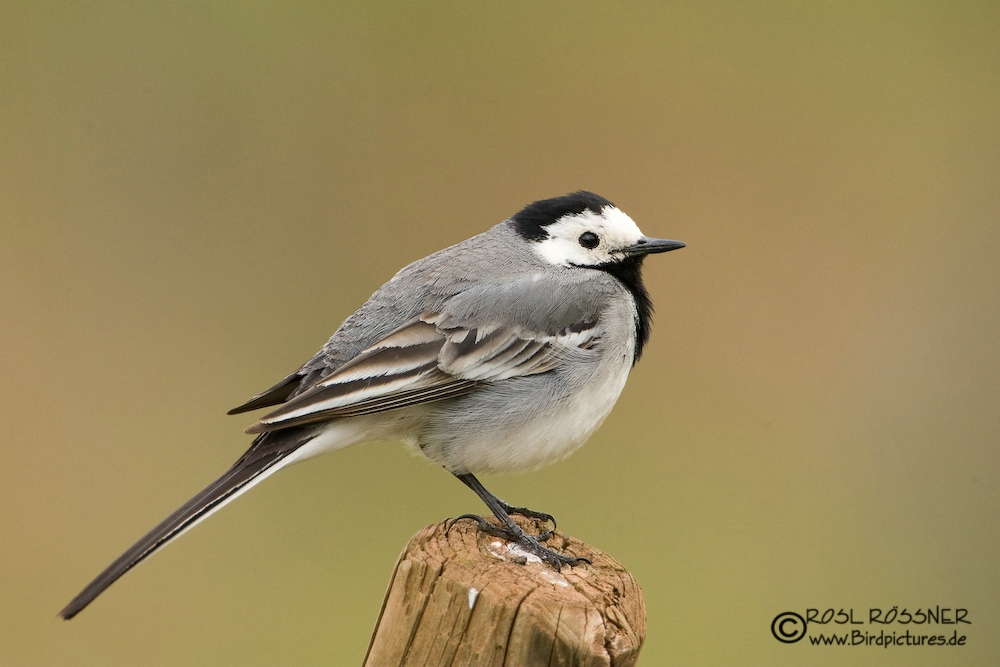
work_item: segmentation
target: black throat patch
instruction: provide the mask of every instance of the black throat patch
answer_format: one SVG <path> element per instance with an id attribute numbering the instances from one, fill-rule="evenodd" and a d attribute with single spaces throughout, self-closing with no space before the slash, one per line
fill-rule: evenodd
<path id="1" fill-rule="evenodd" d="M 644 256 L 634 256 L 621 261 L 593 267 L 602 270 L 613 276 L 623 284 L 633 296 L 637 312 L 635 326 L 635 348 L 633 360 L 633 365 L 639 360 L 644 347 L 650 336 L 652 315 L 653 310 L 651 301 L 642 279 L 641 268 Z"/>

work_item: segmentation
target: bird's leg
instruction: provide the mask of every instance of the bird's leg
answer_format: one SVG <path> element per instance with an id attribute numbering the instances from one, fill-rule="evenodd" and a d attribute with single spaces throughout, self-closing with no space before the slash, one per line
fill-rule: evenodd
<path id="1" fill-rule="evenodd" d="M 552 530 L 548 530 L 540 534 L 538 538 L 543 541 L 549 537 L 557 526 L 556 519 L 550 514 L 529 509 L 530 508 L 512 506 L 490 492 L 470 473 L 455 476 L 474 491 L 486 502 L 485 494 L 492 498 L 502 509 L 505 514 L 509 515 L 514 514 L 552 524 Z M 488 506 L 493 509 L 487 501 Z"/>
<path id="2" fill-rule="evenodd" d="M 479 529 L 490 534 L 515 542 L 524 549 L 559 570 L 564 563 L 573 566 L 583 562 L 590 562 L 586 559 L 564 555 L 540 545 L 540 541 L 550 536 L 552 531 L 547 531 L 537 537 L 529 535 L 510 518 L 511 513 L 551 522 L 555 527 L 555 522 L 551 515 L 511 506 L 498 498 L 484 487 L 475 476 L 469 473 L 455 475 L 479 496 L 500 522 L 500 528 L 475 515 L 462 515 L 458 519 L 468 518 L 476 521 Z"/>

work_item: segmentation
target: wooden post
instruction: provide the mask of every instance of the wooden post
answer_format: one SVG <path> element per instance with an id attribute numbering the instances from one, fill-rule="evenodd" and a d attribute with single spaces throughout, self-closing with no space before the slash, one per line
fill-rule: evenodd
<path id="1" fill-rule="evenodd" d="M 367 667 L 514 666 L 634 666 L 645 636 L 645 612 L 641 589 L 628 571 L 612 557 L 557 531 L 545 544 L 553 549 L 592 560 L 592 565 L 564 566 L 561 573 L 503 540 L 478 531 L 474 522 L 462 519 L 448 529 L 444 523 L 430 525 L 418 532 L 410 541 L 396 563 L 364 663 Z M 536 534 L 546 526 L 515 515 L 515 520 L 530 533 Z"/>

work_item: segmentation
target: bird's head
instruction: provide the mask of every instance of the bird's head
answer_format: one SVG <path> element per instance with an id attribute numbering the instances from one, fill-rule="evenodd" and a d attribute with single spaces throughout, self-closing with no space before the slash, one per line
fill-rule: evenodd
<path id="1" fill-rule="evenodd" d="M 533 202 L 512 217 L 512 223 L 519 234 L 531 243 L 535 252 L 544 260 L 554 265 L 570 267 L 605 268 L 625 262 L 638 260 L 648 254 L 664 252 L 684 247 L 684 242 L 645 237 L 631 218 L 609 201 L 591 192 L 580 191 L 565 196 Z"/>

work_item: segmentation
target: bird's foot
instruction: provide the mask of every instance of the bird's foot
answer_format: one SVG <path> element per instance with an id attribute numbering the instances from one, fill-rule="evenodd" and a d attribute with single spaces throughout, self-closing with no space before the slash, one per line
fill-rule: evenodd
<path id="1" fill-rule="evenodd" d="M 540 541 L 548 538 L 552 533 L 551 529 L 538 536 L 533 536 L 526 533 L 516 524 L 511 521 L 510 526 L 500 526 L 490 522 L 482 517 L 472 514 L 466 514 L 456 518 L 451 525 L 462 519 L 471 519 L 477 523 L 478 530 L 514 543 L 529 554 L 552 566 L 555 570 L 560 571 L 563 565 L 575 566 L 584 563 L 590 564 L 591 560 L 581 557 L 565 555 L 542 545 Z M 521 512 L 514 511 L 514 513 L 521 514 Z"/>
<path id="2" fill-rule="evenodd" d="M 535 511 L 528 508 L 511 506 L 498 498 L 499 503 L 503 509 L 508 515 L 515 514 L 547 523 L 551 523 L 552 529 L 543 532 L 536 537 L 539 541 L 546 541 L 557 527 L 556 519 L 551 514 Z"/>

